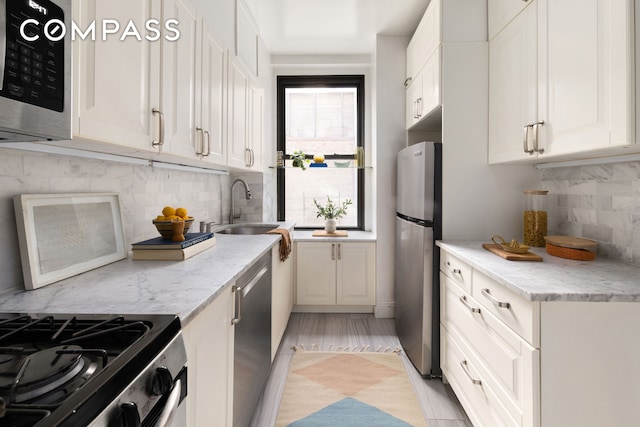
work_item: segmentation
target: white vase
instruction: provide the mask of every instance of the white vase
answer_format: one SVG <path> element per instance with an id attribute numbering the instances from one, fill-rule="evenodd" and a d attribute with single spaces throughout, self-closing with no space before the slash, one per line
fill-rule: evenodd
<path id="1" fill-rule="evenodd" d="M 325 222 L 325 232 L 330 233 L 335 233 L 336 231 L 336 220 L 334 219 L 326 219 Z"/>

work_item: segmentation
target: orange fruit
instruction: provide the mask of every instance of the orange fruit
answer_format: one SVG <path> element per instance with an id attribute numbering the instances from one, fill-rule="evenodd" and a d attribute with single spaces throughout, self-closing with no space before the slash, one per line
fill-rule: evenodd
<path id="1" fill-rule="evenodd" d="M 156 218 L 156 221 L 163 221 L 167 220 L 164 218 L 166 217 L 162 215 L 158 215 Z"/>
<path id="2" fill-rule="evenodd" d="M 176 210 L 172 207 L 171 206 L 167 206 L 163 208 L 162 213 L 165 217 L 168 217 L 176 214 Z"/>
<path id="3" fill-rule="evenodd" d="M 182 218 L 187 218 L 187 210 L 184 208 L 181 207 L 176 209 L 175 214 L 176 215 Z"/>

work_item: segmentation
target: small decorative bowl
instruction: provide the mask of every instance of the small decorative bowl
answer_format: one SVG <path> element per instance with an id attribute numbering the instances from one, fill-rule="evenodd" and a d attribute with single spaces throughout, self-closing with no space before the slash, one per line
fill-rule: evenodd
<path id="1" fill-rule="evenodd" d="M 352 161 L 349 160 L 345 161 L 334 161 L 334 163 L 335 167 L 339 167 L 343 168 L 348 167 L 350 166 L 351 162 Z"/>
<path id="2" fill-rule="evenodd" d="M 161 236 L 166 239 L 173 239 L 173 232 L 172 221 L 163 221 L 153 220 L 152 222 L 156 227 Z M 183 233 L 186 234 L 191 226 L 195 218 L 191 217 L 184 220 L 185 224 Z"/>

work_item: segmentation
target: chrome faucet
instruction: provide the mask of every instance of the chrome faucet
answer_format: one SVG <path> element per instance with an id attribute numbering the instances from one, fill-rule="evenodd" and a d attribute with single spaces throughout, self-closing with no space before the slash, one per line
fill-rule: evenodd
<path id="1" fill-rule="evenodd" d="M 244 185 L 245 191 L 245 196 L 247 200 L 251 199 L 251 193 L 248 184 L 244 180 L 240 179 L 236 179 L 231 185 L 230 196 L 230 206 L 229 223 L 232 224 L 234 223 L 234 219 L 241 217 L 242 209 L 236 216 L 235 211 L 233 193 L 233 191 L 235 184 L 240 183 Z"/>

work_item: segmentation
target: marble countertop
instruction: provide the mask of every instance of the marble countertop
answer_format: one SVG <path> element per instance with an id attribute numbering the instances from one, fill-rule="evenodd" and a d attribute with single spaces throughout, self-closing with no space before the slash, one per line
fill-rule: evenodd
<path id="1" fill-rule="evenodd" d="M 333 242 L 337 241 L 360 242 L 376 242 L 376 234 L 370 231 L 348 230 L 348 237 L 316 237 L 312 236 L 313 230 L 296 230 L 295 233 L 294 240 L 298 242 L 303 241 L 314 241 L 312 242 L 328 241 Z"/>
<path id="2" fill-rule="evenodd" d="M 543 257 L 543 262 L 508 261 L 482 248 L 482 241 L 438 241 L 437 245 L 468 263 L 474 268 L 531 301 L 583 301 L 606 302 L 640 302 L 640 268 L 611 260 L 597 257 L 595 261 L 578 261 L 559 258 L 547 254 L 544 248 L 532 248 L 533 252 Z"/>
<path id="3" fill-rule="evenodd" d="M 131 257 L 32 291 L 18 291 L 0 296 L 0 312 L 24 313 L 125 314 L 178 314 L 184 326 L 247 270 L 253 262 L 266 253 L 281 240 L 279 235 L 228 235 L 217 233 L 217 245 L 184 261 L 133 261 Z M 280 228 L 292 229 L 293 223 L 280 223 Z"/>

